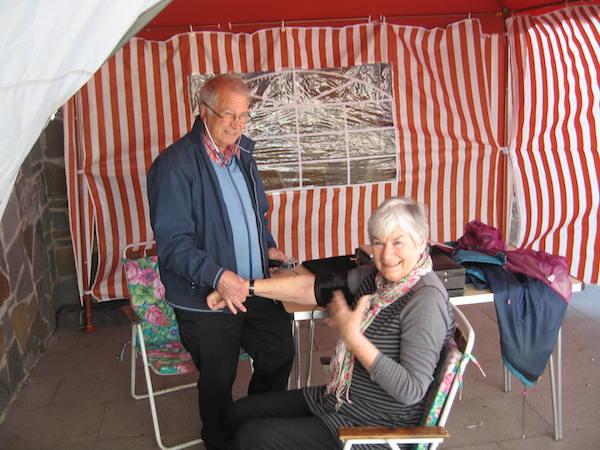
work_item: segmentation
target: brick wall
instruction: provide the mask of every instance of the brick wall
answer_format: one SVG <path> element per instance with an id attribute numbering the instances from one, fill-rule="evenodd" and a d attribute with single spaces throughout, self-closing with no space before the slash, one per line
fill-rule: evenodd
<path id="1" fill-rule="evenodd" d="M 0 224 L 0 422 L 15 395 L 39 357 L 52 340 L 55 326 L 55 312 L 61 305 L 78 302 L 71 240 L 68 227 L 62 129 L 61 117 L 57 117 L 45 129 L 22 165 L 15 185 Z"/>

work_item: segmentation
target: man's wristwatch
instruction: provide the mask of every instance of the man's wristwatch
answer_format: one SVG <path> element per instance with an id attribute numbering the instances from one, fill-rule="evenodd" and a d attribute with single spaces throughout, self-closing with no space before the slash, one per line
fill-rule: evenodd
<path id="1" fill-rule="evenodd" d="M 254 279 L 250 279 L 249 282 L 249 286 L 248 290 L 249 290 L 248 296 L 250 297 L 254 297 L 255 294 L 254 289 L 255 291 L 255 287 L 254 285 L 255 281 Z"/>

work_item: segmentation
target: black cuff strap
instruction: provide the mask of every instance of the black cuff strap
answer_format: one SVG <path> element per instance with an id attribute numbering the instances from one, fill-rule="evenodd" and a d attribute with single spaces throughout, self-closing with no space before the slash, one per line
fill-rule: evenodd
<path id="1" fill-rule="evenodd" d="M 255 281 L 254 279 L 250 279 L 249 282 L 249 292 L 248 296 L 250 297 L 254 297 L 255 294 L 254 289 L 255 291 L 255 287 L 254 285 Z"/>
<path id="2" fill-rule="evenodd" d="M 315 274 L 314 291 L 317 304 L 324 307 L 330 302 L 334 291 L 338 289 L 342 290 L 348 304 L 351 305 L 354 301 L 354 297 L 347 287 L 347 273 L 345 272 L 329 273 L 323 272 Z"/>

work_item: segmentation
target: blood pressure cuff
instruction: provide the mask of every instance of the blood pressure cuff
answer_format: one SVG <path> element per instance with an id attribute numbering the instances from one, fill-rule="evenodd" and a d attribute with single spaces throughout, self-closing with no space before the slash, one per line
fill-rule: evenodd
<path id="1" fill-rule="evenodd" d="M 373 265 L 361 265 L 350 270 L 316 273 L 315 278 L 314 291 L 317 304 L 321 306 L 326 306 L 331 300 L 333 293 L 336 289 L 340 289 L 343 293 L 347 302 L 350 306 L 354 305 L 356 299 L 364 295 L 369 295 L 374 293 L 376 289 L 376 285 L 375 280 L 377 272 Z"/>
<path id="2" fill-rule="evenodd" d="M 314 291 L 315 297 L 318 305 L 324 307 L 331 301 L 334 290 L 341 290 L 346 298 L 348 305 L 352 305 L 354 303 L 355 299 L 354 295 L 349 291 L 347 278 L 348 274 L 347 270 L 342 272 L 321 272 L 315 274 Z"/>

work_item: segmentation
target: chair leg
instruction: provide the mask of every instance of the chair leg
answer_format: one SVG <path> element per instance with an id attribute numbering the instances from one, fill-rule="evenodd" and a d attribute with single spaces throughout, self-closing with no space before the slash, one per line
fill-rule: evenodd
<path id="1" fill-rule="evenodd" d="M 138 352 L 135 344 L 137 338 L 136 327 L 140 325 L 133 325 L 132 328 L 131 370 L 131 396 L 137 400 L 149 398 L 149 393 L 141 394 L 137 394 L 136 389 L 136 365 Z M 190 383 L 154 391 L 153 393 L 154 397 L 172 392 L 195 387 L 197 383 Z"/>
<path id="2" fill-rule="evenodd" d="M 147 398 L 147 393 L 145 396 L 136 394 L 136 374 L 137 352 L 136 341 L 137 337 L 136 330 L 136 325 L 132 325 L 131 348 L 131 379 L 130 384 L 131 394 L 133 398 L 137 400 L 143 398 Z"/>
<path id="3" fill-rule="evenodd" d="M 160 431 L 155 401 L 155 395 L 152 384 L 147 354 L 142 329 L 140 325 L 136 325 L 140 346 L 140 352 L 142 357 L 148 395 L 147 396 L 149 400 L 155 436 L 158 446 L 163 450 L 176 450 L 186 448 L 203 442 L 202 438 L 190 441 L 170 447 L 165 446 L 162 441 Z"/>

